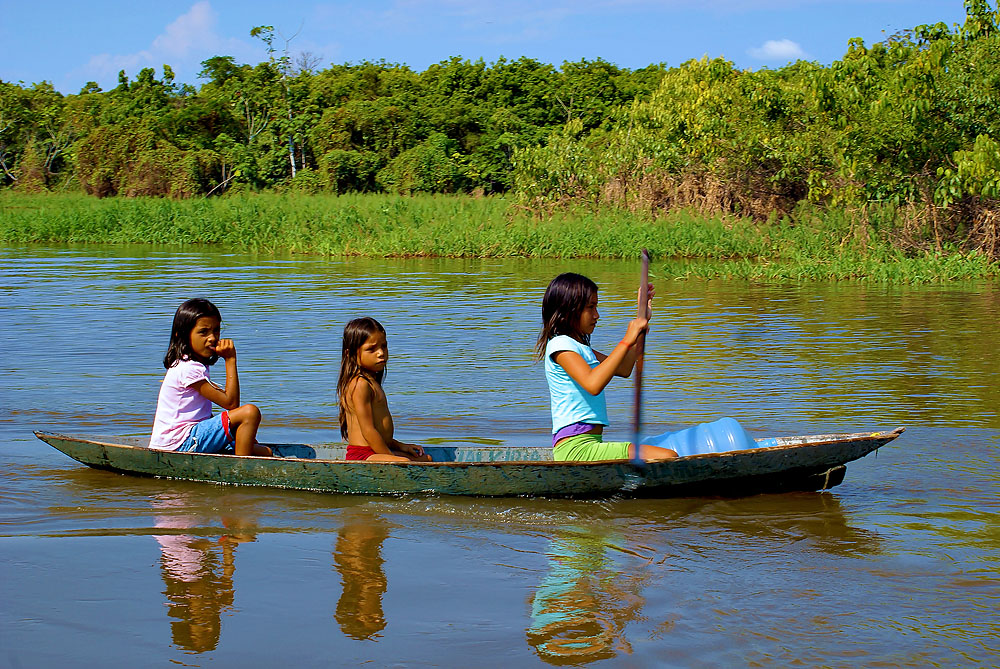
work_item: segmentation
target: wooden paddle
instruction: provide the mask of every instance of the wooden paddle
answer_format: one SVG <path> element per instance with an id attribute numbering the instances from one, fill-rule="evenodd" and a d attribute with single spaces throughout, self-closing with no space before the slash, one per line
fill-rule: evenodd
<path id="1" fill-rule="evenodd" d="M 639 455 L 639 451 L 641 424 L 641 403 L 645 333 L 642 333 L 636 342 L 636 356 L 634 369 L 635 383 L 633 422 L 633 443 L 635 447 L 635 455 L 632 462 L 637 466 L 641 466 L 645 463 Z M 649 255 L 646 249 L 641 250 L 641 272 L 638 303 L 638 318 L 645 318 L 648 300 L 649 270 Z"/>

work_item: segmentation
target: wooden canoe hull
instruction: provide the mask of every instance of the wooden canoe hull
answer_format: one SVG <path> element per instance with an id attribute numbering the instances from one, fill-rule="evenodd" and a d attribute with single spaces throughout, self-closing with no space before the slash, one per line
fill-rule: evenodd
<path id="1" fill-rule="evenodd" d="M 428 463 L 376 463 L 343 460 L 343 447 L 284 444 L 273 445 L 286 457 L 243 457 L 232 455 L 158 451 L 147 448 L 134 438 L 78 437 L 39 432 L 34 433 L 42 440 L 87 466 L 129 474 L 228 484 L 276 487 L 338 493 L 373 494 L 424 493 L 484 496 L 675 496 L 708 495 L 735 496 L 765 492 L 827 489 L 842 482 L 846 463 L 861 458 L 896 438 L 904 428 L 890 432 L 825 435 L 777 438 L 778 445 L 741 451 L 696 455 L 669 461 L 648 463 L 638 469 L 628 462 L 552 462 L 549 448 L 460 447 L 427 449 L 437 461 Z"/>

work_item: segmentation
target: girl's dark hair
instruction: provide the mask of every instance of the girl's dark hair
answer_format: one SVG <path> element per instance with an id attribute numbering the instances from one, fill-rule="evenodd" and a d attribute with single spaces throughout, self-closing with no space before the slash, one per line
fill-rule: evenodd
<path id="1" fill-rule="evenodd" d="M 375 319 L 368 317 L 363 317 L 349 321 L 345 327 L 343 336 L 341 365 L 337 388 L 339 408 L 339 419 L 342 438 L 347 439 L 347 414 L 351 409 L 347 399 L 348 387 L 354 379 L 360 377 L 371 385 L 376 384 L 381 384 L 384 376 L 385 369 L 374 374 L 362 368 L 359 362 L 358 351 L 368 338 L 377 332 L 386 333 L 382 325 Z"/>
<path id="2" fill-rule="evenodd" d="M 545 291 L 542 302 L 542 328 L 536 344 L 536 354 L 539 359 L 543 357 L 547 343 L 552 338 L 559 335 L 567 335 L 587 345 L 591 344 L 589 335 L 579 331 L 578 326 L 580 316 L 598 290 L 597 285 L 590 279 L 577 273 L 563 273 L 552 280 Z"/>
<path id="3" fill-rule="evenodd" d="M 168 369 L 176 362 L 186 356 L 191 358 L 195 357 L 190 345 L 190 335 L 198 320 L 203 317 L 212 317 L 217 319 L 221 322 L 221 315 L 216 306 L 207 299 L 195 298 L 186 301 L 179 306 L 174 316 L 169 346 L 163 360 L 164 367 Z M 217 361 L 218 357 L 215 353 L 207 362 L 210 366 Z"/>

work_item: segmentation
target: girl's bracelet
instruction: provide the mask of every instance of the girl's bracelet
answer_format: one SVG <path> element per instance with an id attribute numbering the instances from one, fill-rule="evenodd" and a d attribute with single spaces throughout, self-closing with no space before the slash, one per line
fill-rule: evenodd
<path id="1" fill-rule="evenodd" d="M 635 343 L 629 343 L 624 339 L 620 340 L 620 344 L 624 344 L 629 349 L 631 349 L 634 344 Z"/>

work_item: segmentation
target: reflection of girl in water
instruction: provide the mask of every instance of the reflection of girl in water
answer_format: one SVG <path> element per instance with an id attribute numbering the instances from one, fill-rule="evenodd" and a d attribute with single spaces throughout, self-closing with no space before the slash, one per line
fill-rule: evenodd
<path id="1" fill-rule="evenodd" d="M 345 635 L 358 639 L 376 639 L 386 624 L 382 607 L 382 598 L 388 586 L 383 567 L 384 561 L 381 555 L 382 544 L 389 534 L 387 525 L 378 516 L 366 514 L 360 517 L 348 518 L 338 534 L 334 556 L 334 564 L 342 579 L 343 589 L 334 616 Z"/>
<path id="2" fill-rule="evenodd" d="M 161 548 L 161 573 L 164 580 L 169 614 L 174 620 L 171 624 L 173 642 L 179 648 L 200 653 L 216 649 L 220 637 L 222 612 L 232 606 L 234 598 L 233 578 L 235 544 L 256 539 L 253 534 L 241 528 L 247 524 L 234 518 L 223 517 L 225 527 L 235 530 L 217 540 L 188 534 L 166 534 L 154 536 Z M 186 499 L 173 495 L 162 495 L 154 498 L 155 528 L 178 530 L 197 527 L 199 518 L 182 510 L 186 507 Z"/>
<path id="3" fill-rule="evenodd" d="M 619 653 L 631 653 L 631 647 L 624 635 L 625 626 L 637 616 L 643 604 L 638 584 L 620 572 L 606 556 L 606 550 L 610 543 L 606 537 L 589 530 L 559 532 L 552 540 L 549 553 L 550 569 L 538 588 L 532 601 L 532 623 L 526 637 L 541 659 L 553 664 L 576 664 L 615 657 Z"/>

